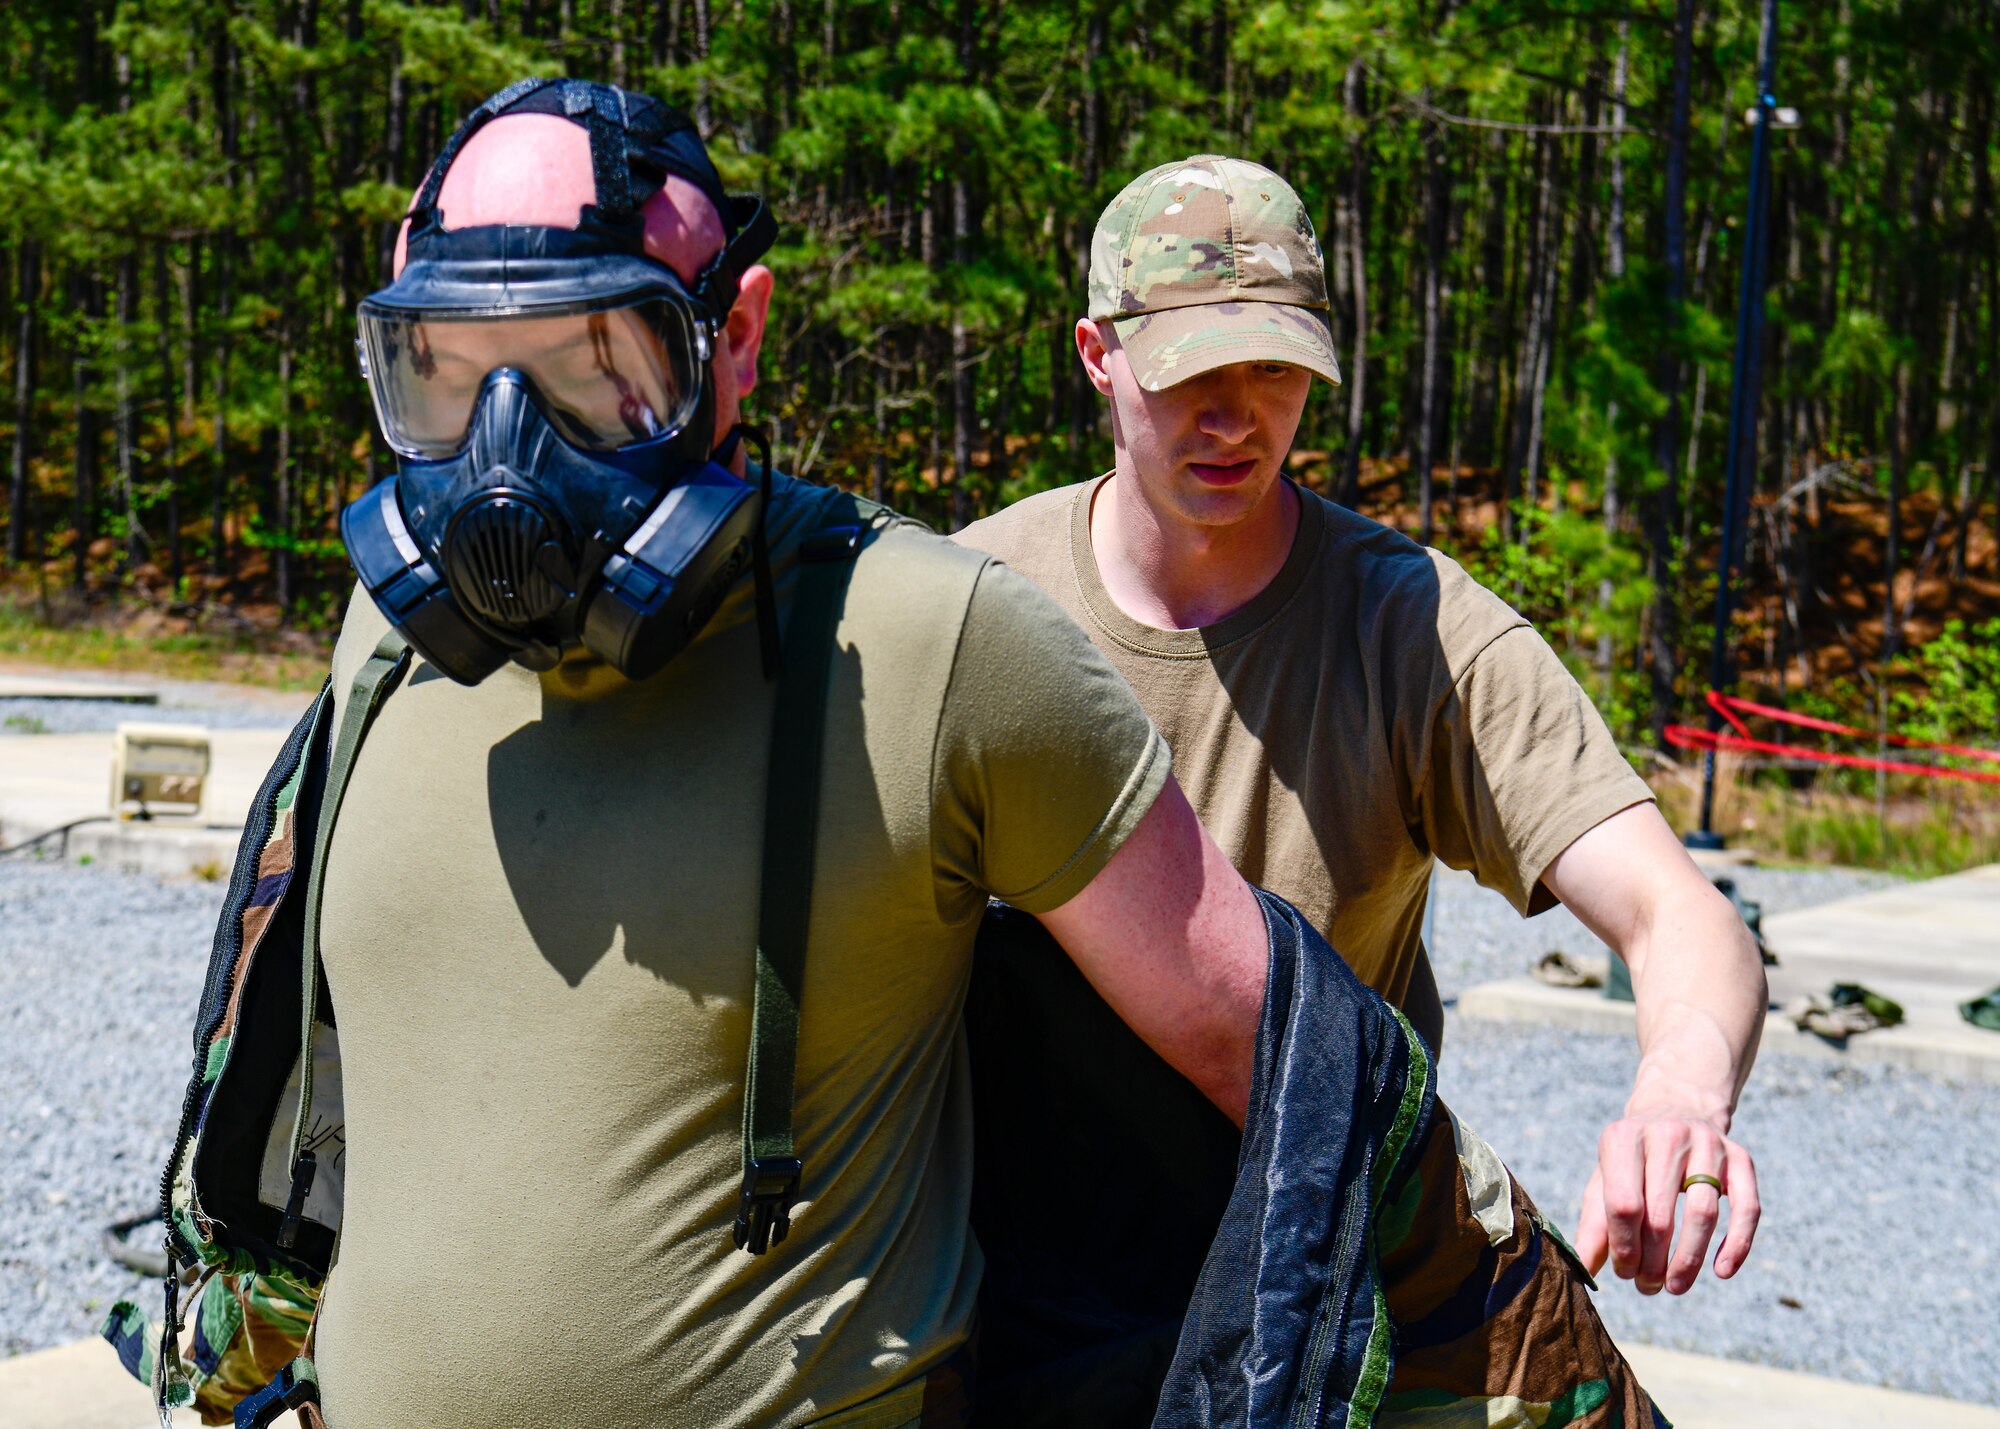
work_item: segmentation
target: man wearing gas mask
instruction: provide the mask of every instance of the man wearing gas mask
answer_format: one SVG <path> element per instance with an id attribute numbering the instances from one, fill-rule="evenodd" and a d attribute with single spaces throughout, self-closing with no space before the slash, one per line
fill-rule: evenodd
<path id="1" fill-rule="evenodd" d="M 330 1429 L 535 1424 L 754 1426 L 956 1424 L 982 1261 L 967 1225 L 971 1147 L 960 1014 L 976 927 L 991 895 L 1039 916 L 1117 1013 L 1234 1119 L 1243 1119 L 1268 948 L 1264 916 L 1173 785 L 1165 746 L 1125 685 L 1055 605 L 1012 572 L 868 505 L 746 462 L 738 403 L 754 385 L 773 275 L 755 262 L 773 235 L 761 202 L 727 198 L 692 127 L 657 102 L 604 85 L 526 81 L 483 105 L 446 147 L 413 206 L 397 279 L 361 305 L 361 351 L 379 419 L 400 468 L 347 512 L 343 530 L 361 578 L 333 663 L 336 694 L 409 644 L 415 656 L 365 728 L 310 903 L 342 1060 L 344 1206 L 311 1346 Z M 791 846 L 807 866 L 811 947 L 800 974 L 773 967 L 768 881 L 785 873 L 765 811 L 798 779 L 816 787 L 816 833 Z M 818 602 L 828 603 L 823 760 L 798 770 L 778 694 Z M 290 1216 L 311 1204 L 300 1136 Z"/>

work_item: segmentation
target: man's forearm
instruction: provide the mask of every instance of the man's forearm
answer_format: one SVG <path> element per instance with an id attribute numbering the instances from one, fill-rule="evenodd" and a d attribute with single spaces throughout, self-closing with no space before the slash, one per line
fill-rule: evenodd
<path id="1" fill-rule="evenodd" d="M 1642 1055 L 1627 1113 L 1675 1108 L 1704 1117 L 1726 1131 L 1755 1056 L 1763 1024 L 1768 991 L 1760 959 L 1748 930 L 1724 896 L 1705 884 L 1655 910 L 1633 930 L 1619 952 L 1631 969 L 1637 1012 L 1637 1032 Z"/>
<path id="2" fill-rule="evenodd" d="M 1642 1293 L 1686 1291 L 1698 1277 L 1724 1194 L 1732 1200 L 1729 1231 L 1715 1261 L 1718 1276 L 1732 1276 L 1748 1254 L 1761 1210 L 1750 1153 L 1729 1137 L 1736 1105 L 1756 1052 L 1766 1001 L 1765 979 L 1754 943 L 1731 904 L 1698 872 L 1652 805 L 1646 803 L 1614 815 L 1580 837 L 1551 864 L 1543 881 L 1595 934 L 1625 959 L 1632 974 L 1642 1058 L 1624 1114 L 1600 1134 L 1598 1167 L 1586 1191 L 1577 1247 L 1593 1272 L 1608 1256 L 1619 1276 L 1635 1280 Z M 1674 1212 L 1685 1194 L 1685 1222 L 1676 1241 Z"/>
<path id="3" fill-rule="evenodd" d="M 1655 808 L 1639 804 L 1604 821 L 1566 849 L 1543 876 L 1553 892 L 1627 964 L 1632 976 L 1642 1057 L 1632 1104 L 1696 1112 L 1726 1128 L 1755 1056 L 1766 1003 L 1765 979 L 1755 944 L 1730 902 L 1695 868 Z"/>

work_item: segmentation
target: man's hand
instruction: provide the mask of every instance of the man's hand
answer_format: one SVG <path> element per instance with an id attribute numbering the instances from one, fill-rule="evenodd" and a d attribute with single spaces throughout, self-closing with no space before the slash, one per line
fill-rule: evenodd
<path id="1" fill-rule="evenodd" d="M 1696 869 L 1653 805 L 1638 805 L 1602 822 L 1579 838 L 1550 865 L 1542 880 L 1586 926 L 1624 959 L 1632 973 L 1642 1058 L 1625 1114 L 1600 1136 L 1598 1165 L 1585 1192 L 1576 1249 L 1593 1275 L 1608 1259 L 1618 1277 L 1634 1280 L 1642 1294 L 1683 1293 L 1697 1281 L 1725 1194 L 1731 1203 L 1730 1226 L 1714 1261 L 1717 1276 L 1728 1279 L 1749 1254 L 1760 1213 L 1755 1167 L 1747 1150 L 1728 1138 L 1733 1112 L 1761 1033 L 1767 993 L 1760 958 L 1734 907 Z M 1690 1176 L 1713 1177 L 1721 1187 L 1687 1182 Z M 1676 1211 L 1685 1194 L 1676 1246 Z"/>
<path id="2" fill-rule="evenodd" d="M 1170 779 L 1124 844 L 1081 893 L 1040 918 L 1102 997 L 1145 1042 L 1190 1080 L 1241 1127 L 1246 1113 L 1269 956 L 1268 932 L 1257 898 L 1202 827 L 1175 781 Z"/>
<path id="3" fill-rule="evenodd" d="M 1729 1228 L 1715 1258 L 1717 1277 L 1730 1278 L 1747 1258 L 1760 1214 L 1755 1170 L 1748 1152 L 1703 1119 L 1663 1111 L 1640 1115 L 1629 1114 L 1604 1129 L 1599 1142 L 1599 1163 L 1585 1191 L 1576 1250 L 1594 1275 L 1609 1258 L 1618 1276 L 1633 1280 L 1642 1294 L 1685 1293 L 1696 1281 L 1719 1217 L 1721 1192 L 1705 1184 L 1694 1184 L 1685 1191 L 1686 1207 L 1678 1246 L 1673 1246 L 1677 1206 L 1686 1176 L 1697 1173 L 1715 1176 L 1729 1192 L 1732 1207 Z"/>

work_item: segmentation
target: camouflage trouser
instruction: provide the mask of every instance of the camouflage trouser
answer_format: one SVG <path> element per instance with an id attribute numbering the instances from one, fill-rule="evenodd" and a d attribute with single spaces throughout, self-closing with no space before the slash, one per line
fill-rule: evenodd
<path id="1" fill-rule="evenodd" d="M 1410 1183 L 1395 1203 L 1384 1207 L 1376 1234 L 1384 1291 L 1397 1331 L 1396 1363 L 1376 1429 L 1456 1429 L 1465 1425 L 1535 1425 L 1542 1429 L 1664 1429 L 1667 1425 L 1604 1328 L 1589 1295 L 1594 1286 L 1570 1249 L 1487 1145 L 1440 1105 Z"/>
<path id="2" fill-rule="evenodd" d="M 180 1356 L 194 1395 L 190 1406 L 205 1425 L 232 1424 L 234 1404 L 265 1386 L 301 1352 L 312 1319 L 315 1298 L 308 1292 L 280 1280 L 253 1275 L 218 1274 L 208 1279 L 187 1309 Z M 122 1301 L 112 1308 L 101 1330 L 131 1374 L 149 1387 L 153 1384 L 162 1331 L 136 1304 Z"/>

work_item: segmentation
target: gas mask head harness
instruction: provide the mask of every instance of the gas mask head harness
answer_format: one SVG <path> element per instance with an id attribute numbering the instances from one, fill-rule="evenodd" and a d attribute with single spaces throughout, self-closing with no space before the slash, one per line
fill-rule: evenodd
<path id="1" fill-rule="evenodd" d="M 398 474 L 376 485 L 342 515 L 342 533 L 365 590 L 420 654 L 459 683 L 476 684 L 509 660 L 547 670 L 568 650 L 584 646 L 633 680 L 656 673 L 696 635 L 746 568 L 755 568 L 767 668 L 776 639 L 762 519 L 769 483 L 753 488 L 724 467 L 747 428 L 737 427 L 717 450 L 709 363 L 746 269 L 772 245 L 776 226 L 760 198 L 727 196 L 691 120 L 656 100 L 596 82 L 530 79 L 495 94 L 465 120 L 433 164 L 411 214 L 405 266 L 395 282 L 360 303 L 358 347 L 382 432 L 398 458 Z M 445 173 L 467 139 L 492 118 L 528 112 L 563 116 L 588 130 L 596 196 L 573 229 L 503 224 L 448 230 L 437 202 Z M 672 174 L 692 182 L 714 205 L 729 237 L 691 286 L 644 251 L 643 207 Z"/>

